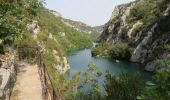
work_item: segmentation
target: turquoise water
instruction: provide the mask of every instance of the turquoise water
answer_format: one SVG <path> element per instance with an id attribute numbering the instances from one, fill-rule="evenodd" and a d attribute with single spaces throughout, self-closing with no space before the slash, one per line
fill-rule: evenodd
<path id="1" fill-rule="evenodd" d="M 127 73 L 133 75 L 138 72 L 140 73 L 140 77 L 143 82 L 144 82 L 148 81 L 152 79 L 152 75 L 154 74 L 145 71 L 143 70 L 141 65 L 132 63 L 125 61 L 120 61 L 109 58 L 96 58 L 91 56 L 91 49 L 85 49 L 87 50 L 82 50 L 73 54 L 71 54 L 68 58 L 69 63 L 71 67 L 71 68 L 68 73 L 70 79 L 76 72 L 82 71 L 83 72 L 87 72 L 88 68 L 88 64 L 92 61 L 93 62 L 97 65 L 98 70 L 104 73 L 107 71 L 108 71 L 112 74 L 114 75 L 118 75 L 123 73 Z"/>

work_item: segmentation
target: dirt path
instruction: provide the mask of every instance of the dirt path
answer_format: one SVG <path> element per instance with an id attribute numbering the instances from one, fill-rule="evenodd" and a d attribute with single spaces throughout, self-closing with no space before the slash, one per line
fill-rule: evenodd
<path id="1" fill-rule="evenodd" d="M 24 63 L 23 65 L 18 68 L 18 72 L 16 84 L 15 84 L 11 98 L 11 100 L 42 100 L 41 91 L 41 84 L 38 73 L 38 69 L 37 66 L 33 65 L 26 64 Z"/>

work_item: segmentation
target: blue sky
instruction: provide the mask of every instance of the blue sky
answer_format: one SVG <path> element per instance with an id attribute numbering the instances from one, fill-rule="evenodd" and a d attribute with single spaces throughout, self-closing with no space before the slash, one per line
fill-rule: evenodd
<path id="1" fill-rule="evenodd" d="M 61 14 L 64 18 L 72 19 L 73 20 L 80 21 L 92 26 L 96 26 L 105 24 L 110 18 L 113 10 L 116 5 L 129 2 L 135 0 L 46 0 L 46 7 L 50 9 L 55 10 Z"/>

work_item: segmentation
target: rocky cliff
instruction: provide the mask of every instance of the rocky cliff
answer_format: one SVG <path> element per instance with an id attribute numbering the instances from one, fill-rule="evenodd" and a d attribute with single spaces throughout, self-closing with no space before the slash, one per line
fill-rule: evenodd
<path id="1" fill-rule="evenodd" d="M 109 44 L 113 45 L 121 43 L 127 44 L 129 48 L 133 48 L 131 55 L 129 59 L 130 61 L 140 63 L 144 65 L 146 70 L 150 71 L 154 71 L 159 68 L 159 64 L 156 60 L 163 59 L 169 59 L 170 57 L 169 47 L 170 43 L 170 1 L 168 0 L 137 0 L 128 4 L 126 4 L 120 5 L 114 8 L 116 9 L 114 10 L 110 20 L 105 24 L 104 29 L 100 37 L 100 41 L 103 43 Z"/>
<path id="2" fill-rule="evenodd" d="M 8 54 L 4 55 L 0 55 L 0 100 L 9 100 L 10 95 L 12 91 L 16 78 L 16 62 L 14 62 L 14 57 L 11 53 L 10 55 Z"/>

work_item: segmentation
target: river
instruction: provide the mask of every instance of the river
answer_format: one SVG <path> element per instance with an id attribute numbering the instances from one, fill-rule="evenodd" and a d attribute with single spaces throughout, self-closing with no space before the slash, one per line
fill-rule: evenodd
<path id="1" fill-rule="evenodd" d="M 109 73 L 113 74 L 114 75 L 118 75 L 123 73 L 127 73 L 128 74 L 133 75 L 138 72 L 139 74 L 140 72 L 140 79 L 144 82 L 148 81 L 152 79 L 153 74 L 144 70 L 143 69 L 141 65 L 132 63 L 130 62 L 124 61 L 120 61 L 109 58 L 100 58 L 92 57 L 91 54 L 91 49 L 84 49 L 86 50 L 82 50 L 72 54 L 68 56 L 68 60 L 71 67 L 70 71 L 69 69 L 69 73 L 68 75 L 70 79 L 75 73 L 76 73 L 80 71 L 85 72 L 87 72 L 88 68 L 88 65 L 91 61 L 95 63 L 96 64 L 98 69 L 103 73 L 106 73 L 104 72 L 109 71 Z"/>

